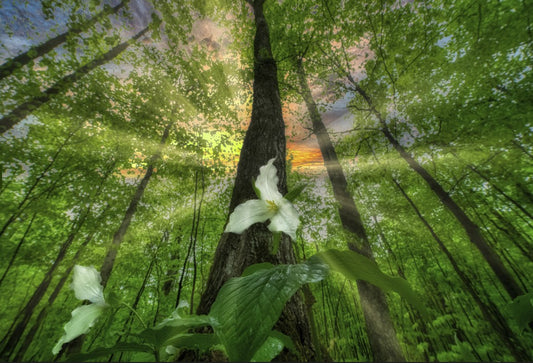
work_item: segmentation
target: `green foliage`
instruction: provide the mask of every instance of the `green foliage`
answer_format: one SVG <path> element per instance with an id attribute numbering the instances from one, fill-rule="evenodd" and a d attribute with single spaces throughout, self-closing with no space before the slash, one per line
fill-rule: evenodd
<path id="1" fill-rule="evenodd" d="M 403 297 L 422 312 L 425 312 L 425 307 L 420 297 L 410 286 L 405 279 L 398 277 L 392 277 L 388 276 L 381 271 L 375 262 L 362 255 L 352 251 L 327 250 L 319 253 L 312 258 L 317 258 L 328 264 L 332 270 L 341 273 L 346 277 L 352 280 L 364 280 L 373 284 L 385 291 L 394 291 Z"/>
<path id="2" fill-rule="evenodd" d="M 518 325 L 520 330 L 525 330 L 532 321 L 533 323 L 533 293 L 529 293 L 516 297 L 513 301 L 508 307 L 515 321 Z"/>

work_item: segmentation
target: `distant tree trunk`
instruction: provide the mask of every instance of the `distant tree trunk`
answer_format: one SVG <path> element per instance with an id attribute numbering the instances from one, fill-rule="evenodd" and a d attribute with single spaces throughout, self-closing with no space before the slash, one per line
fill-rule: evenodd
<path id="1" fill-rule="evenodd" d="M 34 337 L 44 320 L 49 309 L 55 301 L 61 290 L 68 278 L 74 266 L 78 260 L 81 254 L 85 249 L 85 248 L 92 239 L 96 231 L 94 229 L 85 239 L 78 249 L 69 266 L 62 276 L 60 280 L 49 297 L 46 304 L 40 311 L 35 322 L 29 330 L 14 358 L 14 361 L 18 362 L 23 360 L 25 354 L 32 343 Z M 101 216 L 105 215 L 105 209 Z"/>
<path id="2" fill-rule="evenodd" d="M 525 293 L 505 266 L 500 258 L 489 245 L 481 233 L 478 225 L 473 222 L 460 207 L 443 188 L 433 176 L 405 150 L 393 136 L 380 112 L 374 106 L 371 99 L 353 78 L 347 73 L 347 78 L 352 84 L 357 92 L 362 96 L 372 112 L 378 119 L 381 126 L 381 130 L 387 139 L 414 171 L 421 176 L 435 194 L 449 211 L 453 214 L 456 219 L 463 227 L 471 242 L 476 246 L 499 280 L 511 298 L 514 298 Z"/>
<path id="3" fill-rule="evenodd" d="M 165 278 L 162 289 L 165 296 L 169 294 L 171 290 L 177 273 L 177 264 L 179 260 L 179 250 L 182 238 L 181 233 L 181 229 L 178 229 L 178 233 L 172 243 L 175 249 L 172 253 L 169 261 L 171 264 L 175 263 L 176 265 L 172 265 L 168 269 Z"/>
<path id="4" fill-rule="evenodd" d="M 105 288 L 109 280 L 120 245 L 124 238 L 141 199 L 153 173 L 155 162 L 162 157 L 159 150 L 149 160 L 146 172 L 138 186 L 131 200 L 120 225 L 114 235 L 111 245 L 109 246 L 100 271 L 101 279 L 101 285 Z M 68 343 L 64 344 L 61 350 L 56 357 L 58 360 L 64 353 L 73 354 L 80 352 L 86 335 L 82 335 Z M 170 121 L 164 131 L 160 143 L 161 147 L 164 145 L 169 135 L 172 124 Z"/>
<path id="5" fill-rule="evenodd" d="M 138 308 L 137 307 L 143 294 L 157 257 L 157 250 L 152 257 L 148 268 L 146 271 L 142 284 L 137 293 L 134 301 L 131 306 L 134 310 Z M 123 334 L 119 335 L 119 336 L 114 344 L 118 344 L 123 338 L 128 336 L 134 319 L 134 315 L 133 311 L 130 311 L 123 328 Z M 118 361 L 121 362 L 122 360 L 123 352 L 121 352 Z M 111 362 L 114 354 L 113 353 L 107 361 Z"/>
<path id="6" fill-rule="evenodd" d="M 71 232 L 61 246 L 59 251 L 52 265 L 45 274 L 43 279 L 31 297 L 22 310 L 15 319 L 16 325 L 7 342 L 0 353 L 0 357 L 9 361 L 9 357 L 13 354 L 17 344 L 27 326 L 34 311 L 45 294 L 54 276 L 55 271 L 62 261 L 80 229 L 88 217 L 92 203 L 73 225 Z"/>
<path id="7" fill-rule="evenodd" d="M 473 282 L 470 279 L 460 268 L 450 252 L 426 220 L 422 215 L 417 207 L 398 182 L 394 179 L 391 179 L 411 206 L 421 221 L 428 230 L 438 245 L 440 249 L 446 256 L 458 276 L 466 288 L 467 293 L 471 296 L 480 310 L 483 316 L 496 332 L 501 340 L 509 350 L 513 356 L 518 361 L 530 361 L 532 358 L 523 347 L 512 330 L 508 325 L 506 320 L 495 306 L 488 305 L 482 301 L 474 286 Z"/>
<path id="8" fill-rule="evenodd" d="M 287 194 L 286 173 L 286 151 L 285 126 L 283 121 L 277 76 L 277 67 L 271 51 L 268 26 L 263 13 L 263 0 L 256 0 L 251 3 L 255 15 L 256 31 L 254 41 L 254 67 L 253 102 L 251 122 L 246 134 L 241 152 L 232 196 L 229 208 L 230 214 L 240 203 L 256 198 L 252 185 L 252 179 L 258 176 L 260 167 L 264 165 L 272 158 L 276 158 L 274 163 L 279 178 L 278 187 L 282 195 Z M 197 310 L 197 314 L 207 314 L 222 285 L 232 277 L 240 276 L 245 268 L 253 263 L 270 262 L 274 264 L 292 264 L 296 261 L 289 237 L 283 233 L 278 252 L 275 256 L 270 254 L 270 243 L 272 236 L 265 223 L 258 223 L 247 229 L 243 234 L 223 233 L 218 244 L 208 279 Z M 285 349 L 277 358 L 285 361 L 302 360 L 306 361 L 315 359 L 315 349 L 312 343 L 308 318 L 301 291 L 299 291 L 287 302 L 276 328 L 291 337 L 300 353 L 299 358 Z"/>
<path id="9" fill-rule="evenodd" d="M 197 274 L 197 270 L 196 247 L 198 239 L 198 232 L 200 221 L 202 205 L 204 199 L 205 189 L 204 170 L 202 164 L 201 175 L 201 186 L 202 190 L 199 201 L 196 215 L 196 219 L 192 226 L 194 229 L 194 235 L 191 229 L 191 236 L 193 239 L 192 249 L 193 265 L 193 271 L 191 292 L 190 303 L 190 314 L 194 314 L 194 298 L 196 286 Z M 195 191 L 195 210 L 196 208 L 196 189 Z"/>
<path id="10" fill-rule="evenodd" d="M 145 174 L 137 187 L 136 191 L 131 200 L 120 225 L 118 229 L 114 234 L 112 243 L 109 247 L 100 271 L 102 280 L 101 283 L 105 288 L 110 277 L 118 250 L 124 238 L 141 199 L 153 173 L 155 163 L 161 156 L 160 150 L 151 157 Z M 170 132 L 172 123 L 168 123 L 163 133 L 160 143 L 161 147 L 165 144 Z"/>
<path id="11" fill-rule="evenodd" d="M 28 224 L 24 233 L 16 247 L 11 257 L 9 262 L 0 279 L 0 285 L 1 285 L 8 273 L 11 268 L 16 257 L 19 251 L 25 240 L 27 235 L 31 229 L 31 227 L 35 218 L 38 212 L 34 212 L 29 223 Z"/>
<path id="12" fill-rule="evenodd" d="M 36 197 L 32 195 L 34 190 L 41 181 L 46 177 L 47 173 L 54 165 L 58 158 L 60 154 L 73 136 L 81 127 L 77 127 L 72 131 L 71 131 L 59 146 L 55 153 L 51 156 L 51 160 L 44 168 L 28 189 L 25 194 L 23 198 L 17 205 L 16 209 L 10 217 L 4 224 L 0 230 L 0 237 L 3 235 L 11 223 L 15 221 L 29 203 Z"/>
<path id="13" fill-rule="evenodd" d="M 373 260 L 374 259 L 370 244 L 358 210 L 354 200 L 347 188 L 347 181 L 328 133 L 323 123 L 319 112 L 310 92 L 301 58 L 297 60 L 297 66 L 300 88 L 312 121 L 313 131 L 317 138 L 326 169 L 333 188 L 335 198 L 340 205 L 338 210 L 343 228 L 356 237 L 358 244 L 348 241 L 348 249 L 360 253 Z M 395 330 L 384 293 L 376 286 L 358 279 L 357 285 L 364 314 L 369 341 L 371 346 L 375 361 L 405 361 Z"/>
<path id="14" fill-rule="evenodd" d="M 24 119 L 41 106 L 49 101 L 55 96 L 65 91 L 84 76 L 94 69 L 112 60 L 122 53 L 133 41 L 138 39 L 148 31 L 150 27 L 146 27 L 135 35 L 129 40 L 118 45 L 106 53 L 78 69 L 72 73 L 64 77 L 49 88 L 44 91 L 39 95 L 19 105 L 8 114 L 0 119 L 0 134 L 2 134 Z"/>
<path id="15" fill-rule="evenodd" d="M 78 26 L 72 28 L 67 31 L 52 38 L 39 45 L 31 47 L 28 51 L 22 53 L 0 65 L 0 80 L 1 80 L 10 75 L 16 70 L 28 64 L 33 60 L 46 54 L 64 42 L 70 37 L 86 30 L 106 15 L 115 13 L 123 7 L 124 7 L 127 1 L 123 1 L 114 7 L 112 7 L 106 4 L 102 11 Z"/>

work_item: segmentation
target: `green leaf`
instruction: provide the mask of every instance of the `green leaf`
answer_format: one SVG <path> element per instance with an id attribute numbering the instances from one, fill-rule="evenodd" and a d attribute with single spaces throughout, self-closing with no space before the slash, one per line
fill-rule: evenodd
<path id="1" fill-rule="evenodd" d="M 284 346 L 282 342 L 278 339 L 269 335 L 266 340 L 260 348 L 256 352 L 250 362 L 269 362 L 273 359 L 283 350 Z"/>
<path id="2" fill-rule="evenodd" d="M 291 189 L 284 197 L 286 199 L 292 202 L 298 197 L 306 186 L 305 184 L 300 184 Z"/>
<path id="3" fill-rule="evenodd" d="M 174 337 L 170 339 L 165 342 L 165 346 L 170 345 L 174 346 L 176 348 L 181 349 L 183 348 L 198 349 L 202 351 L 208 350 L 210 348 L 215 345 L 220 344 L 219 338 L 214 334 L 181 334 Z"/>
<path id="4" fill-rule="evenodd" d="M 278 250 L 281 238 L 281 232 L 273 232 L 273 237 L 271 249 L 270 253 L 275 256 Z"/>
<path id="5" fill-rule="evenodd" d="M 133 343 L 121 342 L 112 347 L 106 348 L 97 348 L 89 352 L 85 353 L 80 353 L 72 355 L 68 357 L 68 361 L 84 361 L 111 354 L 119 352 L 141 352 L 154 353 L 153 349 L 149 345 L 143 344 Z"/>
<path id="6" fill-rule="evenodd" d="M 405 279 L 398 277 L 392 277 L 385 274 L 381 271 L 375 262 L 362 255 L 350 250 L 342 251 L 332 249 L 327 251 L 318 253 L 309 259 L 317 258 L 328 264 L 332 270 L 342 273 L 346 277 L 352 280 L 364 280 L 386 291 L 394 291 L 404 298 L 423 313 L 426 313 L 425 307 L 417 293 L 413 290 Z"/>
<path id="7" fill-rule="evenodd" d="M 322 261 L 316 259 L 307 263 L 295 265 L 277 265 L 267 269 L 261 269 L 249 275 L 231 279 L 222 287 L 208 315 L 213 319 L 212 326 L 224 346 L 231 361 L 250 361 L 265 342 L 271 333 L 272 328 L 280 316 L 285 304 L 289 299 L 303 284 L 322 280 L 327 276 L 328 268 Z"/>
<path id="8" fill-rule="evenodd" d="M 259 189 L 257 188 L 255 184 L 256 182 L 255 178 L 252 178 L 252 186 L 255 193 L 259 200 L 260 198 L 261 200 L 261 193 Z"/>
<path id="9" fill-rule="evenodd" d="M 244 277 L 252 274 L 256 272 L 261 270 L 273 268 L 274 266 L 273 264 L 266 262 L 264 263 L 259 263 L 248 266 L 243 272 L 241 276 Z"/>
<path id="10" fill-rule="evenodd" d="M 518 327 L 522 330 L 526 329 L 529 323 L 533 321 L 533 292 L 527 294 L 521 295 L 515 298 L 512 303 L 509 304 L 509 309 L 511 314 L 518 324 Z"/>

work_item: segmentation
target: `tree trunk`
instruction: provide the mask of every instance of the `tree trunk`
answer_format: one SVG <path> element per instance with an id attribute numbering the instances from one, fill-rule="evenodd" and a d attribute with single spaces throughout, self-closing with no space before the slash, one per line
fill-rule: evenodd
<path id="1" fill-rule="evenodd" d="M 255 14 L 256 32 L 254 40 L 254 66 L 253 105 L 251 122 L 246 134 L 240 156 L 229 212 L 233 211 L 236 206 L 250 199 L 257 199 L 252 186 L 252 179 L 258 176 L 260 167 L 264 165 L 272 158 L 276 158 L 274 163 L 279 178 L 278 187 L 282 195 L 287 194 L 286 173 L 286 150 L 285 127 L 282 115 L 277 76 L 277 66 L 272 56 L 268 26 L 263 13 L 263 0 L 256 0 L 251 3 Z M 295 256 L 288 235 L 282 235 L 278 252 L 275 256 L 270 255 L 270 243 L 272 235 L 263 222 L 253 225 L 242 234 L 223 233 L 219 241 L 207 282 L 197 310 L 197 314 L 207 314 L 222 285 L 232 277 L 240 276 L 245 268 L 255 263 L 268 262 L 275 264 L 295 264 Z M 278 358 L 286 361 L 315 359 L 315 349 L 312 343 L 308 318 L 300 290 L 287 303 L 275 328 L 291 337 L 300 353 L 299 358 L 285 349 Z"/>
<path id="2" fill-rule="evenodd" d="M 358 210 L 354 200 L 347 188 L 347 181 L 326 128 L 323 123 L 319 112 L 310 92 L 301 58 L 297 62 L 297 71 L 302 94 L 312 121 L 313 131 L 317 138 L 328 176 L 332 185 L 335 198 L 340 205 L 339 214 L 343 228 L 352 234 L 358 242 L 356 246 L 355 242 L 348 241 L 349 249 L 360 253 L 373 260 L 374 259 L 370 244 Z M 404 357 L 399 344 L 384 293 L 377 287 L 365 281 L 358 280 L 357 285 L 359 293 L 369 340 L 375 361 L 405 361 Z"/>
<path id="3" fill-rule="evenodd" d="M 130 202 L 122 221 L 118 229 L 114 234 L 112 244 L 110 245 L 101 268 L 100 272 L 102 280 L 101 283 L 104 288 L 106 286 L 111 274 L 116 256 L 121 243 L 127 231 L 138 206 L 154 170 L 155 163 L 161 156 L 159 151 L 152 156 L 148 164 L 146 173 L 137 187 L 136 191 Z M 164 131 L 160 143 L 161 147 L 165 144 L 170 132 L 170 129 L 173 123 L 168 123 Z"/>
<path id="4" fill-rule="evenodd" d="M 3 359 L 9 360 L 9 356 L 13 354 L 17 344 L 27 326 L 34 311 L 45 294 L 53 278 L 55 271 L 62 261 L 80 229 L 86 220 L 92 206 L 92 202 L 85 212 L 73 226 L 71 232 L 61 246 L 59 251 L 52 265 L 45 274 L 44 278 L 36 289 L 29 301 L 26 304 L 21 312 L 16 316 L 15 321 L 18 321 L 11 335 L 2 350 L 0 356 Z"/>
<path id="5" fill-rule="evenodd" d="M 65 32 L 54 37 L 39 45 L 31 47 L 29 50 L 3 63 L 0 67 L 0 80 L 1 80 L 10 75 L 16 70 L 28 64 L 33 60 L 46 54 L 64 42 L 70 37 L 86 30 L 106 15 L 115 13 L 123 7 L 124 7 L 127 1 L 123 1 L 114 7 L 111 7 L 106 4 L 103 10 L 82 24 L 72 28 Z"/>
<path id="6" fill-rule="evenodd" d="M 120 245 L 124 238 L 141 199 L 153 173 L 155 163 L 160 157 L 159 151 L 151 157 L 147 167 L 147 171 L 139 184 L 133 196 L 122 220 L 121 224 L 113 237 L 113 241 L 109 247 L 100 271 L 101 279 L 101 285 L 105 288 L 109 280 Z M 64 353 L 71 354 L 80 353 L 86 335 L 82 335 L 64 345 L 56 357 L 58 360 Z M 172 123 L 170 121 L 165 128 L 160 144 L 162 148 L 168 137 Z"/>
<path id="7" fill-rule="evenodd" d="M 524 292 L 503 263 L 501 259 L 488 244 L 480 231 L 479 226 L 474 223 L 428 171 L 419 164 L 399 143 L 393 136 L 381 114 L 374 107 L 370 98 L 362 88 L 348 75 L 349 81 L 354 85 L 355 89 L 366 101 L 371 111 L 378 119 L 381 125 L 381 130 L 388 140 L 413 170 L 423 178 L 430 188 L 463 227 L 471 242 L 476 246 L 499 280 L 511 298 L 515 298 L 520 295 L 524 294 Z"/>
<path id="8" fill-rule="evenodd" d="M 421 221 L 428 230 L 438 245 L 440 249 L 446 256 L 458 276 L 466 288 L 467 293 L 470 295 L 480 310 L 483 316 L 495 331 L 501 340 L 509 350 L 513 356 L 518 361 L 529 361 L 532 359 L 529 355 L 507 323 L 507 322 L 496 307 L 483 302 L 475 289 L 473 282 L 470 279 L 460 268 L 450 252 L 420 212 L 417 207 L 398 182 L 394 179 L 392 179 L 394 183 L 398 188 L 403 196 L 409 203 Z"/>
<path id="9" fill-rule="evenodd" d="M 92 239 L 96 231 L 95 229 L 88 235 L 78 249 L 69 266 L 65 272 L 49 297 L 45 306 L 40 311 L 36 320 L 28 332 L 14 358 L 14 361 L 18 362 L 22 360 L 32 342 L 34 337 L 44 320 L 49 309 L 55 301 L 61 290 L 68 278 L 81 253 L 85 250 L 85 248 Z M 102 215 L 105 215 L 105 209 Z"/>
<path id="10" fill-rule="evenodd" d="M 66 76 L 44 91 L 40 95 L 29 100 L 18 106 L 7 115 L 0 119 L 0 134 L 2 134 L 10 129 L 19 122 L 23 120 L 38 108 L 49 101 L 55 96 L 65 91 L 84 76 L 94 69 L 112 60 L 122 53 L 132 42 L 145 34 L 150 28 L 146 27 L 127 41 L 120 44 L 101 56 L 81 67 L 72 73 Z"/>
<path id="11" fill-rule="evenodd" d="M 7 275 L 12 266 L 15 259 L 18 254 L 18 252 L 23 244 L 26 238 L 26 237 L 30 230 L 34 220 L 38 212 L 34 212 L 28 225 L 23 235 L 20 240 L 15 249 L 5 270 L 0 279 L 0 286 Z"/>

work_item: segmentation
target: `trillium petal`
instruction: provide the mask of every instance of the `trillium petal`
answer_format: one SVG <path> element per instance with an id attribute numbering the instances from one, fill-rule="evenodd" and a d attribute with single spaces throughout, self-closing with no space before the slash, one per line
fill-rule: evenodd
<path id="1" fill-rule="evenodd" d="M 94 304 L 90 304 L 88 305 L 84 305 L 77 308 L 71 313 L 72 317 L 70 321 L 64 326 L 65 333 L 54 347 L 52 351 L 54 354 L 58 354 L 64 344 L 69 342 L 81 335 L 87 333 L 94 324 L 96 320 L 102 313 L 106 305 Z"/>
<path id="2" fill-rule="evenodd" d="M 276 167 L 273 164 L 275 158 L 269 160 L 267 164 L 261 167 L 260 168 L 260 173 L 256 180 L 255 185 L 261 193 L 261 199 L 264 200 L 278 201 L 278 200 L 282 199 L 282 195 L 278 190 L 277 184 L 279 180 Z"/>
<path id="3" fill-rule="evenodd" d="M 75 293 L 76 298 L 82 300 L 88 300 L 96 304 L 105 304 L 103 293 L 103 288 L 101 284 L 101 277 L 94 267 L 88 267 L 77 265 L 74 267 L 73 280 L 71 287 Z"/>
<path id="4" fill-rule="evenodd" d="M 293 205 L 287 199 L 283 199 L 277 203 L 279 208 L 278 213 L 271 218 L 271 222 L 268 227 L 269 230 L 273 232 L 283 232 L 290 236 L 293 240 L 296 239 L 296 231 L 300 223 L 298 213 Z"/>
<path id="5" fill-rule="evenodd" d="M 254 223 L 263 222 L 272 217 L 275 213 L 264 200 L 253 199 L 255 200 L 249 200 L 236 207 L 230 216 L 229 221 L 224 232 L 231 232 L 239 234 L 241 233 Z"/>

